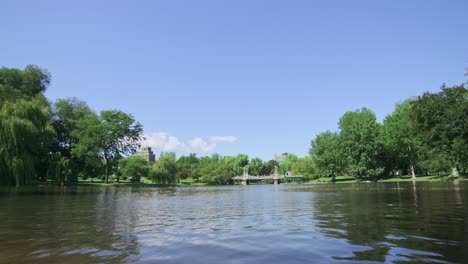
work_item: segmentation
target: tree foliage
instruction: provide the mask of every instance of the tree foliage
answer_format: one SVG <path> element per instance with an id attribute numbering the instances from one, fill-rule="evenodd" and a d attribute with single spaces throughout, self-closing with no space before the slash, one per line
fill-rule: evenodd
<path id="1" fill-rule="evenodd" d="M 53 131 L 50 125 L 50 110 L 47 102 L 43 96 L 37 96 L 30 100 L 21 99 L 14 101 L 5 101 L 0 110 L 0 182 L 4 185 L 14 185 L 19 186 L 27 184 L 37 177 L 40 170 L 41 160 L 47 153 L 48 142 L 52 136 Z"/>
<path id="2" fill-rule="evenodd" d="M 53 136 L 53 130 L 50 125 L 51 121 L 51 116 L 49 104 L 43 94 L 50 82 L 50 74 L 46 71 L 36 66 L 29 65 L 23 70 L 18 69 L 0 68 L 0 184 L 21 186 L 29 183 L 34 179 L 39 177 L 47 171 L 47 166 L 49 142 Z"/>
<path id="3" fill-rule="evenodd" d="M 143 131 L 142 126 L 139 122 L 136 122 L 133 116 L 117 110 L 112 110 L 108 111 L 101 111 L 99 116 L 92 114 L 77 122 L 78 129 L 71 135 L 77 138 L 80 141 L 72 146 L 72 155 L 79 157 L 96 154 L 100 156 L 104 161 L 106 174 L 105 181 L 108 182 L 109 176 L 115 168 L 111 165 L 116 163 L 118 159 L 123 155 L 135 153 L 140 146 Z"/>
<path id="4" fill-rule="evenodd" d="M 384 170 L 384 168 L 381 163 L 382 146 L 379 141 L 380 133 L 380 126 L 377 122 L 375 114 L 370 110 L 366 108 L 361 108 L 363 109 L 352 112 L 348 112 L 343 115 L 339 121 L 341 149 L 346 168 L 349 174 L 352 175 L 358 179 L 370 178 L 374 178 L 382 174 Z"/>
<path id="5" fill-rule="evenodd" d="M 391 163 L 387 163 L 389 169 L 411 168 L 410 169 L 413 179 L 416 177 L 416 166 L 419 160 L 418 157 L 418 151 L 420 148 L 421 140 L 416 131 L 410 115 L 411 113 L 411 105 L 413 101 L 410 99 L 396 105 L 394 112 L 386 117 L 383 123 L 382 136 L 381 134 L 382 142 L 391 157 L 390 156 Z"/>
<path id="6" fill-rule="evenodd" d="M 329 176 L 341 172 L 343 163 L 342 158 L 340 152 L 341 150 L 339 138 L 339 134 L 327 131 L 317 135 L 313 141 L 312 139 L 311 146 L 309 153 L 314 160 L 320 175 L 325 176 Z"/>
<path id="7" fill-rule="evenodd" d="M 130 157 L 123 158 L 119 160 L 119 170 L 122 176 L 126 178 L 132 177 L 132 181 L 140 181 L 141 177 L 148 177 L 151 169 L 149 162 L 142 157 L 138 156 L 128 156 Z"/>
<path id="8" fill-rule="evenodd" d="M 421 134 L 425 144 L 432 150 L 439 155 L 447 157 L 452 169 L 452 176 L 458 176 L 460 169 L 467 169 L 468 153 L 468 92 L 464 85 L 460 85 L 449 88 L 444 86 L 439 93 L 425 93 L 416 100 L 412 105 L 412 120 L 414 121 L 417 132 Z"/>
<path id="9" fill-rule="evenodd" d="M 176 158 L 175 153 L 162 153 L 159 159 L 152 167 L 150 172 L 150 176 L 151 180 L 155 183 L 162 184 L 175 184 L 177 181 L 178 168 L 176 162 Z"/>

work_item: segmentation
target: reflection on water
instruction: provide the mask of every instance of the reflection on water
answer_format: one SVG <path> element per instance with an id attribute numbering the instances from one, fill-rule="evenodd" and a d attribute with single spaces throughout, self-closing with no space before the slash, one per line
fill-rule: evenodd
<path id="1" fill-rule="evenodd" d="M 153 263 L 218 263 L 222 262 L 239 263 L 341 263 L 361 261 L 367 263 L 390 262 L 405 263 L 461 263 L 468 259 L 467 186 L 466 182 L 454 183 L 406 183 L 369 184 L 303 185 L 269 185 L 165 188 L 129 187 L 75 187 L 66 189 L 46 187 L 19 190 L 11 189 L 0 190 L 0 236 L 2 240 L 0 248 L 0 262 L 23 263 L 120 263 L 124 262 Z"/>

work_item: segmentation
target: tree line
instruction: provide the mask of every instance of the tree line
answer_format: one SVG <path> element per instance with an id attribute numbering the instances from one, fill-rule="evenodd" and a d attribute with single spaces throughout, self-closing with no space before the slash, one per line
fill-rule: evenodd
<path id="1" fill-rule="evenodd" d="M 295 175 L 303 175 L 307 181 L 322 176 L 342 174 L 351 175 L 358 179 L 374 179 L 401 174 L 413 175 L 432 173 L 448 173 L 457 177 L 468 172 L 468 93 L 464 85 L 442 87 L 440 92 L 434 93 L 427 92 L 420 96 L 408 99 L 396 105 L 394 112 L 386 117 L 382 124 L 378 123 L 375 115 L 370 109 L 364 108 L 346 113 L 339 119 L 339 131 L 328 131 L 318 134 L 311 142 L 308 156 L 301 158 L 289 153 L 281 164 L 273 160 L 264 161 L 259 158 L 249 158 L 245 153 L 234 156 L 221 156 L 217 154 L 201 157 L 191 154 L 177 158 L 175 153 L 162 153 L 157 162 L 151 163 L 140 157 L 131 155 L 138 151 L 143 135 L 143 126 L 130 114 L 117 110 L 106 110 L 96 113 L 84 102 L 76 98 L 60 99 L 52 103 L 43 95 L 51 81 L 51 75 L 47 70 L 31 65 L 24 69 L 0 68 L 0 185 L 22 186 L 38 181 L 51 181 L 61 185 L 77 183 L 79 178 L 83 179 L 100 177 L 107 183 L 112 176 L 118 182 L 122 179 L 138 180 L 142 177 L 149 178 L 153 183 L 172 184 L 183 178 L 211 184 L 228 184 L 233 176 L 242 175 L 244 168 L 248 167 L 250 175 L 271 175 L 278 166 L 281 174 L 289 172 Z"/>
<path id="2" fill-rule="evenodd" d="M 60 99 L 53 103 L 49 102 L 44 94 L 50 84 L 51 76 L 48 71 L 37 66 L 29 65 L 24 70 L 4 67 L 0 69 L 0 185 L 9 185 L 20 186 L 29 184 L 35 181 L 52 181 L 62 185 L 76 183 L 78 178 L 101 175 L 105 175 L 106 183 L 117 167 L 118 161 L 122 156 L 136 152 L 142 139 L 143 127 L 133 116 L 118 110 L 106 110 L 96 113 L 90 109 L 86 103 L 75 98 L 65 99 Z"/>
<path id="3" fill-rule="evenodd" d="M 334 132 L 328 131 L 320 133 L 312 140 L 309 152 L 316 165 L 319 174 L 326 176 L 341 174 L 351 175 L 357 179 L 372 180 L 395 175 L 411 175 L 414 179 L 417 174 L 427 174 L 446 173 L 456 177 L 467 172 L 468 168 L 468 90 L 462 84 L 451 87 L 442 86 L 440 92 L 434 93 L 427 92 L 421 95 L 397 104 L 392 114 L 387 115 L 382 124 L 378 123 L 375 114 L 370 109 L 364 108 L 354 111 L 346 112 L 338 122 L 339 130 Z"/>
<path id="4" fill-rule="evenodd" d="M 275 160 L 264 161 L 258 157 L 250 159 L 247 154 L 239 154 L 236 156 L 221 156 L 217 153 L 210 156 L 198 157 L 193 153 L 176 159 L 175 153 L 168 153 L 162 153 L 157 161 L 153 163 L 146 160 L 140 156 L 131 156 L 123 158 L 119 161 L 119 173 L 126 179 L 130 178 L 138 180 L 142 177 L 150 178 L 153 183 L 164 184 L 174 184 L 181 180 L 188 179 L 192 179 L 196 182 L 212 184 L 228 184 L 232 183 L 232 178 L 243 174 L 244 168 L 247 168 L 250 175 L 257 175 L 264 176 L 273 174 L 276 166 L 283 175 L 289 172 L 295 175 L 301 175 L 308 179 L 312 179 L 316 174 L 316 169 L 311 157 L 300 158 L 293 154 L 288 154 L 283 162 L 280 164 Z"/>
<path id="5" fill-rule="evenodd" d="M 268 175 L 273 173 L 275 166 L 279 166 L 283 173 L 291 170 L 306 175 L 312 175 L 315 169 L 309 156 L 301 159 L 291 153 L 281 166 L 274 160 L 264 162 L 259 158 L 250 159 L 246 154 L 222 157 L 217 154 L 200 158 L 193 154 L 176 158 L 175 153 L 163 153 L 156 162 L 152 164 L 138 156 L 132 156 L 138 151 L 143 135 L 143 126 L 131 115 L 118 110 L 106 110 L 96 113 L 83 101 L 76 98 L 60 99 L 54 102 L 48 101 L 44 94 L 51 81 L 51 75 L 47 70 L 30 64 L 24 70 L 4 67 L 0 69 L 0 185 L 22 186 L 39 181 L 51 181 L 61 185 L 76 184 L 79 178 L 102 178 L 106 183 L 113 177 L 118 183 L 122 178 L 136 180 L 142 177 L 146 177 L 159 184 L 174 184 L 179 179 L 193 178 L 194 180 L 212 184 L 225 184 L 230 182 L 232 177 L 241 174 L 245 166 L 250 166 L 250 175 Z"/>

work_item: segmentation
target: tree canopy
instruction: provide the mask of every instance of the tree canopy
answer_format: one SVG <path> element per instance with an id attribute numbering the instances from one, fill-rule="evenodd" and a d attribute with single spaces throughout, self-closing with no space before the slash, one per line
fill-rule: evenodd
<path id="1" fill-rule="evenodd" d="M 140 146 L 143 130 L 142 125 L 134 119 L 132 115 L 123 112 L 118 110 L 101 111 L 100 115 L 92 114 L 81 120 L 77 124 L 78 129 L 72 135 L 79 139 L 79 143 L 72 146 L 72 154 L 79 157 L 87 155 L 91 153 L 97 153 L 105 162 L 106 174 L 105 181 L 108 182 L 109 176 L 113 169 L 110 165 L 111 162 L 116 162 L 121 155 L 132 154 L 136 152 Z"/>

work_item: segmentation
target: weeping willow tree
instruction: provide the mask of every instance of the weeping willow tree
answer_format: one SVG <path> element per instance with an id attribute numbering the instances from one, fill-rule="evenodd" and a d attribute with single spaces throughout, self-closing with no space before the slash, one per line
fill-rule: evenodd
<path id="1" fill-rule="evenodd" d="M 13 185 L 20 186 L 30 183 L 32 179 L 37 176 L 36 171 L 37 160 L 47 143 L 46 136 L 53 133 L 50 123 L 50 111 L 46 99 L 42 96 L 38 96 L 30 101 L 22 99 L 15 101 L 10 101 L 4 102 L 0 111 L 0 172 L 0 184 L 5 185 Z"/>
<path id="2" fill-rule="evenodd" d="M 47 153 L 48 143 L 54 132 L 50 124 L 51 120 L 51 116 L 49 104 L 43 94 L 50 81 L 50 74 L 46 71 L 36 66 L 27 66 L 24 70 L 3 68 L 0 69 L 0 185 L 14 185 L 19 186 L 28 184 L 36 177 L 41 165 L 41 161 Z"/>

